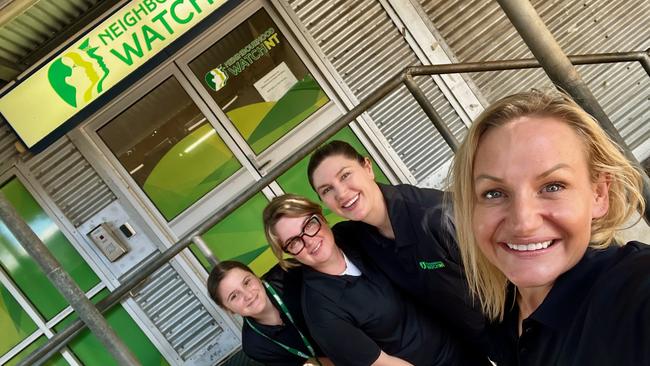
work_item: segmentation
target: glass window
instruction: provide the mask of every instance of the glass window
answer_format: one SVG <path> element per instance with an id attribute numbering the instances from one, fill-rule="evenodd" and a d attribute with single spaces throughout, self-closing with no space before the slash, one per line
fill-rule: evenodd
<path id="1" fill-rule="evenodd" d="M 229 177 L 240 168 L 240 164 L 209 122 L 175 78 L 171 77 L 99 130 L 98 134 L 135 181 L 167 220 L 171 220 Z"/>
<path id="2" fill-rule="evenodd" d="M 203 234 L 203 238 L 216 257 L 220 260 L 236 260 L 246 264 L 258 275 L 263 274 L 277 262 L 271 250 L 266 241 L 262 219 L 262 213 L 268 202 L 262 193 L 258 193 L 231 214 Z M 205 258 L 193 243 L 190 247 L 208 271 L 210 267 Z"/>
<path id="3" fill-rule="evenodd" d="M 83 291 L 87 291 L 99 283 L 99 279 L 63 234 L 58 227 L 41 207 L 18 179 L 14 178 L 0 188 L 11 204 L 15 207 L 19 214 L 41 240 L 66 271 L 75 281 Z M 23 248 L 3 222 L 0 222 L 0 264 L 9 275 L 13 281 L 33 304 L 47 321 L 69 305 L 66 301 L 41 270 L 37 263 Z"/>
<path id="4" fill-rule="evenodd" d="M 255 153 L 259 154 L 321 107 L 327 103 L 329 99 L 266 11 L 261 9 L 209 48 L 190 63 L 190 68 L 217 104 L 227 115 L 233 124 Z"/>

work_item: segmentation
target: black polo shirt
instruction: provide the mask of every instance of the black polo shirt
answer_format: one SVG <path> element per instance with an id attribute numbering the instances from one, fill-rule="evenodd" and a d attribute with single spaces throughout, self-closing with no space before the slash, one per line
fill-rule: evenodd
<path id="1" fill-rule="evenodd" d="M 522 335 L 518 336 L 518 308 L 515 304 L 506 314 L 503 322 L 491 328 L 493 346 L 492 359 L 500 366 L 508 365 L 615 366 L 650 365 L 650 246 L 637 242 L 631 242 L 622 247 L 613 247 L 603 250 L 588 249 L 581 261 L 569 271 L 559 277 L 543 302 L 522 324 Z M 509 300 L 513 301 L 513 290 Z"/>
<path id="2" fill-rule="evenodd" d="M 309 333 L 302 312 L 301 303 L 302 271 L 298 268 L 285 271 L 277 265 L 267 272 L 263 277 L 276 291 L 281 297 L 300 330 L 308 339 L 318 356 L 324 356 Z M 288 366 L 295 365 L 303 365 L 306 360 L 290 353 L 275 343 L 255 332 L 245 321 L 242 330 L 242 349 L 249 357 L 266 365 Z M 282 311 L 279 309 L 284 325 L 269 326 L 258 323 L 253 318 L 247 318 L 259 330 L 273 339 L 303 352 L 309 356 L 309 352 L 297 331 Z M 271 295 L 267 293 L 273 304 L 277 306 Z"/>
<path id="3" fill-rule="evenodd" d="M 471 300 L 467 283 L 463 273 L 460 256 L 456 242 L 450 211 L 443 208 L 444 192 L 437 190 L 420 188 L 410 185 L 399 185 L 393 186 L 379 184 L 387 206 L 388 213 L 395 236 L 395 241 L 381 235 L 375 227 L 359 221 L 349 221 L 336 224 L 333 228 L 337 243 L 343 247 L 358 247 L 379 267 L 398 288 L 405 292 L 429 311 L 449 329 L 462 338 L 480 347 L 480 352 L 484 354 L 487 347 L 485 337 L 485 319 L 480 310 L 478 303 Z"/>
<path id="4" fill-rule="evenodd" d="M 364 262 L 359 254 L 349 249 L 345 252 L 350 261 L 356 265 L 362 273 L 360 276 L 336 276 L 324 274 L 304 266 L 303 310 L 309 329 L 321 348 L 337 366 L 356 365 L 371 365 L 379 356 L 381 351 L 408 361 L 415 365 L 477 365 L 473 358 L 462 354 L 455 339 L 416 309 L 412 303 L 404 300 L 383 273 L 370 263 Z"/>

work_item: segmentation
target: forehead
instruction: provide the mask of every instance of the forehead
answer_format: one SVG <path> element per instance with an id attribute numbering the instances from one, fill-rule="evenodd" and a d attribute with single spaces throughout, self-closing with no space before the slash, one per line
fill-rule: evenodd
<path id="1" fill-rule="evenodd" d="M 360 166 L 357 160 L 349 158 L 341 154 L 329 156 L 322 161 L 314 171 L 313 176 L 314 180 L 319 179 L 325 179 L 335 175 L 341 169 L 345 167 Z"/>
<path id="2" fill-rule="evenodd" d="M 479 142 L 474 159 L 474 175 L 496 172 L 507 173 L 513 171 L 543 171 L 559 163 L 563 163 L 575 167 L 587 167 L 587 161 L 584 142 L 568 124 L 553 117 L 521 117 L 498 127 L 491 128 L 484 133 Z"/>
<path id="3" fill-rule="evenodd" d="M 223 279 L 220 283 L 218 289 L 219 294 L 224 298 L 231 292 L 239 287 L 243 281 L 247 276 L 252 276 L 252 274 L 239 268 L 233 268 L 227 272 Z"/>
<path id="4" fill-rule="evenodd" d="M 306 215 L 305 216 L 293 217 L 289 217 L 285 216 L 279 219 L 275 226 L 275 230 L 278 236 L 281 241 L 285 241 L 290 238 L 301 233 L 303 227 L 305 222 L 310 216 Z"/>

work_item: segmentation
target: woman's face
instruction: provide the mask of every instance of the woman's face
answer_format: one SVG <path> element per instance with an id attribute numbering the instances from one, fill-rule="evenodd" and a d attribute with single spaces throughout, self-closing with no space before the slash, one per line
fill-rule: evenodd
<path id="1" fill-rule="evenodd" d="M 254 318 L 262 312 L 269 301 L 268 297 L 261 281 L 256 275 L 238 268 L 233 268 L 227 273 L 218 286 L 218 293 L 225 307 L 232 312 L 240 315 Z"/>
<path id="2" fill-rule="evenodd" d="M 325 205 L 338 215 L 350 220 L 359 221 L 365 221 L 377 205 L 382 203 L 383 197 L 379 188 L 374 179 L 371 163 L 366 159 L 362 165 L 356 160 L 350 159 L 342 155 L 332 155 L 323 160 L 314 171 L 312 175 L 312 180 L 317 193 Z"/>
<path id="3" fill-rule="evenodd" d="M 473 214 L 473 228 L 479 247 L 489 261 L 499 268 L 519 289 L 536 288 L 549 291 L 556 278 L 574 266 L 583 256 L 590 240 L 592 219 L 603 216 L 608 210 L 608 182 L 601 176 L 596 183 L 592 182 L 583 143 L 574 130 L 565 123 L 549 117 L 524 117 L 487 131 L 482 137 L 476 152 L 473 176 L 476 202 Z"/>
<path id="4" fill-rule="evenodd" d="M 293 257 L 303 264 L 317 269 L 329 263 L 333 259 L 338 248 L 336 245 L 332 232 L 328 225 L 322 217 L 318 216 L 320 223 L 320 229 L 313 236 L 303 235 L 305 225 L 312 217 L 312 215 L 297 217 L 283 217 L 276 223 L 275 228 L 276 233 L 283 247 L 284 247 L 295 238 L 300 236 L 304 244 L 304 248 L 297 254 Z"/>

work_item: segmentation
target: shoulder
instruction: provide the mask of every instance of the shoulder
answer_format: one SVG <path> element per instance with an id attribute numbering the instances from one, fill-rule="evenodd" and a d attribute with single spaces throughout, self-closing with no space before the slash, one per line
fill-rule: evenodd
<path id="1" fill-rule="evenodd" d="M 610 266 L 604 271 L 595 284 L 591 302 L 603 310 L 607 309 L 610 314 L 619 314 L 612 319 L 617 322 L 628 318 L 633 322 L 639 315 L 644 314 L 643 318 L 650 322 L 650 246 L 637 242 L 631 242 L 617 249 Z M 644 326 L 650 326 L 646 322 Z"/>
<path id="2" fill-rule="evenodd" d="M 422 188 L 410 184 L 386 185 L 380 184 L 380 188 L 387 199 L 393 197 L 417 204 L 428 205 L 431 203 L 443 203 L 445 193 L 439 190 L 430 188 Z"/>

